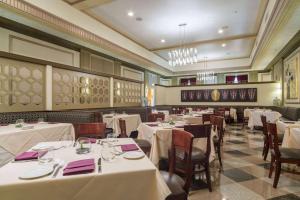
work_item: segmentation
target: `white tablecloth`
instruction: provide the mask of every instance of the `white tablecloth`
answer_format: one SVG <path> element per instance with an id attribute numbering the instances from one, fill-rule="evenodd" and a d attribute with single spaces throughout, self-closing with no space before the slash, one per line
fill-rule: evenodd
<path id="1" fill-rule="evenodd" d="M 88 174 L 66 176 L 62 176 L 62 170 L 60 170 L 56 178 L 46 177 L 34 180 L 20 180 L 18 177 L 21 173 L 39 164 L 35 162 L 9 163 L 0 169 L 0 189 L 1 199 L 6 200 L 33 200 L 37 199 L 50 200 L 97 200 L 101 199 L 106 200 L 162 200 L 171 192 L 155 167 L 147 157 L 137 160 L 128 160 L 119 155 L 116 160 L 111 162 L 107 162 L 102 159 L 102 172 L 98 174 L 97 165 L 97 161 L 100 156 L 102 147 L 98 144 L 93 144 L 91 153 L 83 155 L 79 155 L 75 153 L 75 148 L 71 146 L 57 150 L 55 153 L 56 158 L 69 162 L 81 159 L 94 158 L 96 163 L 96 168 L 95 172 Z M 133 139 L 127 138 L 117 140 L 119 141 L 113 144 L 125 144 L 134 143 Z"/>
<path id="2" fill-rule="evenodd" d="M 119 119 L 124 119 L 126 123 L 126 132 L 129 137 L 132 131 L 136 131 L 138 127 L 141 122 L 141 119 L 139 114 L 130 114 L 132 115 L 125 114 L 121 114 L 113 115 L 109 114 L 103 116 L 103 122 L 106 123 L 106 127 L 108 128 L 112 128 L 117 135 L 119 135 L 120 134 Z"/>
<path id="3" fill-rule="evenodd" d="M 172 129 L 170 128 L 166 128 L 159 126 L 152 127 L 147 125 L 147 123 L 141 123 L 139 127 L 138 128 L 139 133 L 138 138 L 148 140 L 152 145 L 150 155 L 150 160 L 156 165 L 158 165 L 160 158 L 167 158 L 168 156 L 168 150 L 171 146 L 172 136 Z M 198 139 L 194 139 L 194 143 L 193 146 L 201 149 L 206 150 L 206 139 L 202 139 L 196 138 Z M 216 134 L 212 129 L 211 140 L 211 148 L 210 161 L 214 160 L 215 156 L 215 151 L 213 143 L 213 138 Z M 182 123 L 180 124 L 176 124 L 178 125 L 182 125 Z"/>
<path id="4" fill-rule="evenodd" d="M 74 140 L 75 136 L 73 125 L 68 123 L 64 123 L 50 124 L 45 123 L 41 124 L 28 124 L 35 127 L 32 129 L 23 130 L 20 128 L 15 128 L 14 124 L 6 126 L 0 126 L 0 146 L 8 152 L 14 155 L 16 155 L 21 152 L 25 151 L 38 143 L 43 142 L 51 141 L 70 140 Z"/>
<path id="5" fill-rule="evenodd" d="M 262 126 L 261 117 L 261 115 L 267 116 L 266 117 L 267 122 L 275 123 L 281 116 L 281 114 L 279 112 L 267 110 L 249 110 L 251 111 L 247 111 L 249 115 L 248 127 L 253 130 L 254 126 Z"/>
<path id="6" fill-rule="evenodd" d="M 237 122 L 237 110 L 234 108 L 230 108 L 230 109 L 229 113 L 230 117 L 234 119 L 234 122 Z"/>

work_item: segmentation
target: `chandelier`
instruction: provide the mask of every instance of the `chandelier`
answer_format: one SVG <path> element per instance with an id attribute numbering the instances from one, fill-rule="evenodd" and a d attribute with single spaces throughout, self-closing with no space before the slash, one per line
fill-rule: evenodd
<path id="1" fill-rule="evenodd" d="M 168 52 L 169 60 L 169 65 L 173 67 L 180 66 L 182 66 L 195 63 L 198 61 L 197 55 L 198 53 L 196 48 L 192 48 L 192 47 L 189 48 L 184 46 L 185 42 L 186 28 L 187 24 L 185 23 L 181 24 L 179 24 L 180 42 L 180 47 L 176 49 L 171 50 Z"/>
<path id="2" fill-rule="evenodd" d="M 199 81 L 210 82 L 214 82 L 216 77 L 215 78 L 215 74 L 214 71 L 208 71 L 207 68 L 207 57 L 204 57 L 203 68 L 204 68 L 203 72 L 198 72 L 197 75 L 197 80 Z"/>

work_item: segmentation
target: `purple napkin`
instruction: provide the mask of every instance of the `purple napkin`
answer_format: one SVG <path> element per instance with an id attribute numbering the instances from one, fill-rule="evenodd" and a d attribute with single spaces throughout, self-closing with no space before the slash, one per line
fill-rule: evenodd
<path id="1" fill-rule="evenodd" d="M 87 140 L 85 141 L 89 141 L 91 143 L 96 143 L 97 141 L 98 140 L 94 138 L 90 138 Z"/>
<path id="2" fill-rule="evenodd" d="M 151 127 L 155 127 L 159 125 L 157 124 L 146 124 Z"/>
<path id="3" fill-rule="evenodd" d="M 124 144 L 126 145 L 121 145 L 121 148 L 123 152 L 130 151 L 140 150 L 139 149 L 135 144 Z"/>
<path id="4" fill-rule="evenodd" d="M 35 151 L 31 151 L 29 152 L 24 152 L 19 154 L 15 157 L 15 161 L 28 160 L 38 159 L 39 154 L 39 152 L 42 157 L 44 155 L 48 152 L 46 151 L 40 152 Z"/>
<path id="5" fill-rule="evenodd" d="M 94 159 L 83 159 L 85 160 L 80 160 L 71 162 L 64 168 L 63 173 L 64 176 L 76 174 L 89 173 L 94 171 L 95 167 Z"/>

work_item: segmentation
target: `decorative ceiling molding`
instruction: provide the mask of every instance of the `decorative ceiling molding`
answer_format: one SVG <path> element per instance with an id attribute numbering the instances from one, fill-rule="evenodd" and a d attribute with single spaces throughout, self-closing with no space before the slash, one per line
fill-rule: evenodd
<path id="1" fill-rule="evenodd" d="M 112 2 L 113 1 L 115 0 L 84 0 L 82 1 L 78 1 L 74 3 L 71 3 L 71 5 L 80 10 L 84 10 L 97 6 Z"/>
<path id="2" fill-rule="evenodd" d="M 91 43 L 95 45 L 99 45 L 99 47 L 108 51 L 114 52 L 119 55 L 125 57 L 132 59 L 139 64 L 145 68 L 150 67 L 155 67 L 160 69 L 161 73 L 168 74 L 172 73 L 171 71 L 164 68 L 165 67 L 160 66 L 153 62 L 141 56 L 127 50 L 111 42 L 110 42 L 99 36 L 76 25 L 69 22 L 42 9 L 33 5 L 22 0 L 0 0 L 0 5 L 1 5 L 19 12 L 30 16 L 43 22 L 53 26 L 58 29 L 73 35 L 83 40 Z"/>
<path id="3" fill-rule="evenodd" d="M 192 43 L 188 43 L 183 46 L 188 47 L 194 47 L 198 45 L 206 44 L 211 43 L 222 42 L 234 40 L 243 39 L 250 39 L 254 38 L 255 39 L 257 35 L 255 34 L 247 34 L 245 35 L 240 35 L 232 36 L 221 38 L 216 39 L 208 40 L 197 41 Z M 178 48 L 181 46 L 179 45 L 174 45 L 172 46 L 167 46 L 162 48 L 150 49 L 150 51 L 154 52 L 164 50 L 166 50 Z"/>

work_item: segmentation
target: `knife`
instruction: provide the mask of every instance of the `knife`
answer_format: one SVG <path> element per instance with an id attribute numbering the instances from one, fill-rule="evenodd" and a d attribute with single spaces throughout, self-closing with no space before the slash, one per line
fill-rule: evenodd
<path id="1" fill-rule="evenodd" d="M 102 170 L 101 169 L 101 158 L 99 158 L 98 161 L 98 172 L 99 174 Z"/>

